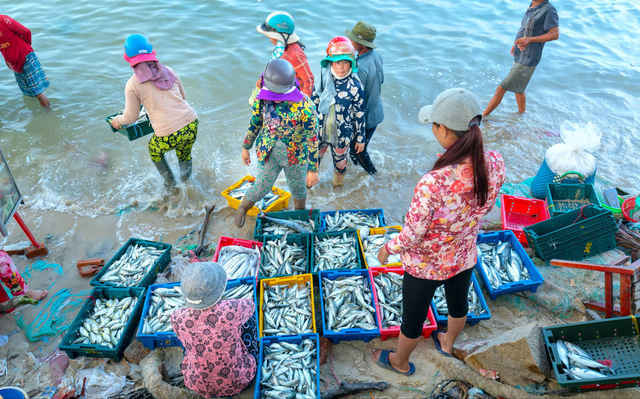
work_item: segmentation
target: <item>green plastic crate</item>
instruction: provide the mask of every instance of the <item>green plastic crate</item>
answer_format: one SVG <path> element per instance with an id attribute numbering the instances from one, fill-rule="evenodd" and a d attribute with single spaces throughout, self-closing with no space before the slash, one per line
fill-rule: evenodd
<path id="1" fill-rule="evenodd" d="M 558 383 L 561 387 L 580 392 L 623 388 L 640 386 L 640 336 L 637 321 L 630 317 L 619 317 L 611 319 L 570 324 L 543 328 L 543 335 L 548 355 Z M 555 344 L 557 340 L 561 340 L 577 344 L 596 360 L 602 360 L 607 359 L 612 361 L 612 368 L 616 370 L 616 374 L 605 378 L 597 379 L 572 380 L 567 374 L 560 360 Z M 606 397 L 614 397 L 613 394 Z"/>
<path id="2" fill-rule="evenodd" d="M 592 184 L 571 184 L 549 183 L 547 187 L 547 204 L 553 216 L 557 216 L 578 208 L 591 204 L 600 205 L 597 195 Z"/>
<path id="3" fill-rule="evenodd" d="M 110 115 L 105 118 L 111 129 L 114 133 L 117 132 L 122 134 L 128 138 L 130 142 L 155 132 L 149 120 L 147 114 L 147 121 L 139 123 L 134 123 L 130 125 L 122 125 L 120 129 L 115 129 L 111 124 L 111 120 L 117 116 L 121 113 L 115 113 L 117 114 Z"/>
<path id="4" fill-rule="evenodd" d="M 321 226 L 320 215 L 320 211 L 316 209 L 309 210 L 289 211 L 274 212 L 270 212 L 267 216 L 271 218 L 291 220 L 298 220 L 307 222 L 310 220 L 314 220 L 314 228 L 312 233 L 320 232 Z M 261 241 L 265 238 L 274 238 L 282 235 L 268 234 L 264 234 L 263 229 L 265 224 L 271 224 L 271 222 L 265 219 L 257 217 L 254 232 L 254 240 Z M 288 235 L 294 235 L 293 233 Z"/>
<path id="5" fill-rule="evenodd" d="M 60 344 L 59 349 L 64 351 L 71 360 L 79 356 L 107 358 L 113 359 L 119 361 L 122 357 L 124 351 L 128 346 L 132 338 L 135 334 L 138 325 L 145 300 L 145 288 L 139 287 L 123 288 L 101 287 L 97 287 L 92 290 L 90 297 L 85 302 L 83 306 L 75 318 Z M 127 297 L 136 297 L 138 300 L 131 315 L 117 344 L 114 349 L 90 344 L 72 344 L 78 337 L 78 329 L 94 307 L 94 299 L 122 299 Z"/>

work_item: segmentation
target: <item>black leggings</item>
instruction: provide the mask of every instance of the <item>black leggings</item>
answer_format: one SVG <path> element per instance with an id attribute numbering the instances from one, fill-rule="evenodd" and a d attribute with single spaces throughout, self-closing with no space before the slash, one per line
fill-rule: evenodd
<path id="1" fill-rule="evenodd" d="M 473 271 L 473 267 L 445 280 L 432 280 L 416 278 L 405 271 L 403 281 L 403 309 L 401 330 L 402 334 L 408 338 L 415 339 L 421 337 L 423 324 L 427 317 L 429 308 L 435 292 L 438 287 L 444 284 L 445 295 L 450 317 L 456 318 L 462 318 L 466 316 L 468 312 L 468 294 L 470 281 Z"/>

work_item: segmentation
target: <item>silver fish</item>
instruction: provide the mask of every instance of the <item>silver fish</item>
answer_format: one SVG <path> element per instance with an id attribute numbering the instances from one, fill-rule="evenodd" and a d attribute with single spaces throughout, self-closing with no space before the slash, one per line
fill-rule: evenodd
<path id="1" fill-rule="evenodd" d="M 486 313 L 486 309 L 483 308 L 482 304 L 478 295 L 476 292 L 473 284 L 471 284 L 469 289 L 468 300 L 469 310 L 469 314 L 472 314 L 476 316 Z M 445 287 L 441 286 L 436 289 L 433 299 L 436 309 L 437 313 L 444 316 L 448 315 L 448 308 L 446 302 L 444 288 Z"/>
<path id="2" fill-rule="evenodd" d="M 602 378 L 607 376 L 604 372 L 610 375 L 616 375 L 615 370 L 596 361 L 583 349 L 577 345 L 563 340 L 557 340 L 556 346 L 562 362 L 568 375 L 575 379 Z"/>
<path id="3" fill-rule="evenodd" d="M 156 263 L 165 250 L 136 244 L 130 245 L 122 256 L 111 264 L 105 273 L 99 280 L 101 283 L 111 283 L 125 287 L 131 287 L 139 284 Z"/>
<path id="4" fill-rule="evenodd" d="M 377 329 L 375 318 L 375 311 L 371 296 L 371 292 L 368 279 L 363 276 L 358 275 L 354 276 L 346 276 L 331 280 L 326 277 L 322 278 L 322 285 L 326 327 L 329 330 L 338 331 L 351 328 L 360 328 L 366 330 L 370 330 Z"/>
<path id="5" fill-rule="evenodd" d="M 259 248 L 247 248 L 242 246 L 230 245 L 220 249 L 219 255 L 217 261 L 227 272 L 227 277 L 229 280 L 234 279 L 256 276 L 257 269 L 259 266 L 261 256 Z"/>
<path id="6" fill-rule="evenodd" d="M 314 236 L 314 259 L 313 272 L 335 269 L 354 269 L 358 268 L 358 255 L 356 251 L 357 246 L 355 234 L 342 233 L 344 234 L 337 236 L 327 236 L 320 238 Z"/>
<path id="7" fill-rule="evenodd" d="M 247 180 L 242 183 L 241 186 L 229 192 L 229 196 L 238 200 L 243 200 L 245 195 L 252 186 L 254 182 Z M 256 207 L 261 210 L 265 210 L 272 204 L 280 198 L 281 195 L 275 194 L 270 190 L 265 197 L 255 204 Z"/>
<path id="8" fill-rule="evenodd" d="M 314 228 L 314 222 L 311 220 L 308 222 L 298 220 L 288 219 L 283 219 L 275 218 L 268 216 L 263 212 L 259 213 L 259 218 L 262 218 L 265 222 L 268 221 L 270 225 L 269 228 L 274 231 L 283 231 L 282 235 L 283 234 L 289 232 L 294 233 L 309 234 L 313 232 Z M 277 229 L 272 226 L 277 225 Z"/>
<path id="9" fill-rule="evenodd" d="M 481 243 L 477 245 L 478 256 L 479 262 L 485 273 L 492 288 L 497 289 L 504 284 L 515 282 L 530 280 L 531 278 L 529 272 L 521 258 L 509 242 L 498 241 L 497 243 Z"/>
<path id="10" fill-rule="evenodd" d="M 72 344 L 92 345 L 98 347 L 105 347 L 113 349 L 118 343 L 138 301 L 137 297 L 126 297 L 122 299 L 96 299 L 93 308 L 77 330 L 75 339 Z"/>
<path id="11" fill-rule="evenodd" d="M 336 211 L 334 215 L 325 214 L 324 218 L 327 232 L 349 230 L 355 230 L 366 227 L 371 228 L 375 228 L 380 227 L 379 213 L 368 215 L 361 212 L 354 212 Z"/>
<path id="12" fill-rule="evenodd" d="M 317 355 L 316 342 L 310 339 L 304 339 L 298 345 L 286 342 L 274 343 L 264 347 L 264 359 L 261 370 L 260 391 L 260 398 L 280 398 L 313 399 L 317 398 L 317 377 L 319 372 L 317 368 Z"/>
<path id="13" fill-rule="evenodd" d="M 388 228 L 384 234 L 378 234 L 370 235 L 368 227 L 360 230 L 360 236 L 366 261 L 369 268 L 382 266 L 378 258 L 378 250 L 389 241 L 398 236 L 400 232 L 396 229 L 392 228 Z M 401 262 L 401 259 L 399 255 L 390 255 L 387 264 Z"/>
<path id="14" fill-rule="evenodd" d="M 261 275 L 268 277 L 272 277 L 280 275 L 294 275 L 305 274 L 307 267 L 307 250 L 306 245 L 299 245 L 296 243 L 290 244 L 287 239 L 288 233 L 278 239 L 270 239 L 266 240 L 262 250 L 262 260 L 260 266 Z"/>
<path id="15" fill-rule="evenodd" d="M 376 288 L 376 292 L 378 300 L 379 310 L 383 328 L 388 328 L 394 326 L 401 326 L 403 306 L 402 296 L 403 275 L 395 273 L 380 273 L 374 276 L 374 283 Z M 426 319 L 424 325 L 430 325 L 430 321 Z"/>
<path id="16" fill-rule="evenodd" d="M 281 335 L 300 334 L 313 332 L 312 316 L 311 291 L 310 283 L 300 286 L 293 284 L 289 286 L 285 285 L 276 285 L 270 286 L 263 282 L 264 286 L 263 307 L 262 306 L 264 323 L 263 330 L 263 336 Z"/>

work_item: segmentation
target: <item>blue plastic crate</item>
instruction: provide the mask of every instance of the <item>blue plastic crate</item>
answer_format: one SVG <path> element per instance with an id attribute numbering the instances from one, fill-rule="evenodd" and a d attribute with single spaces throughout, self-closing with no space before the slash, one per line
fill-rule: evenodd
<path id="1" fill-rule="evenodd" d="M 354 248 L 356 252 L 356 261 L 357 265 L 354 269 L 338 268 L 329 270 L 336 270 L 334 271 L 343 270 L 356 270 L 364 268 L 362 259 L 360 246 L 356 230 L 346 230 L 342 231 L 339 231 L 323 233 L 316 233 L 312 234 L 310 238 L 310 242 L 309 257 L 307 267 L 307 272 L 315 276 L 320 272 L 314 272 L 313 270 L 315 266 L 315 238 L 322 239 L 329 237 L 341 236 L 346 233 L 348 237 L 353 235 L 355 238 L 355 243 Z"/>
<path id="2" fill-rule="evenodd" d="M 260 399 L 261 387 L 260 381 L 262 377 L 261 374 L 262 365 L 264 360 L 264 348 L 276 343 L 286 342 L 293 344 L 298 344 L 304 340 L 309 339 L 316 341 L 316 360 L 317 368 L 316 370 L 317 398 L 321 398 L 320 385 L 320 365 L 319 361 L 320 357 L 320 346 L 319 335 L 316 333 L 306 333 L 306 334 L 287 336 L 281 336 L 263 337 L 260 341 L 260 353 L 257 366 L 257 374 L 255 380 L 254 399 Z"/>
<path id="3" fill-rule="evenodd" d="M 175 282 L 173 283 L 159 284 L 151 285 L 147 292 L 136 338 L 142 343 L 144 347 L 154 350 L 157 347 L 169 347 L 182 346 L 182 344 L 174 332 L 163 332 L 151 334 L 143 334 L 144 319 L 148 313 L 151 301 L 151 296 L 153 291 L 159 288 L 170 288 L 181 284 L 181 282 Z M 247 277 L 240 279 L 228 280 L 226 290 L 232 289 L 240 285 L 247 284 L 252 284 L 254 287 L 254 304 L 256 304 L 256 313 L 257 311 L 256 281 L 255 277 Z"/>
<path id="4" fill-rule="evenodd" d="M 325 216 L 334 216 L 336 212 L 345 213 L 357 213 L 359 212 L 368 215 L 372 215 L 378 213 L 379 215 L 379 219 L 380 227 L 386 226 L 386 223 L 383 209 L 374 209 L 347 210 L 331 211 L 323 212 L 320 214 L 321 228 L 321 232 L 327 232 L 326 225 Z"/>
<path id="5" fill-rule="evenodd" d="M 467 315 L 467 319 L 466 323 L 473 326 L 480 321 L 490 319 L 491 315 L 486 301 L 483 295 L 478 282 L 474 274 L 472 274 L 471 281 L 476 292 L 479 296 L 480 302 L 483 308 L 487 312 L 477 316 L 474 314 L 470 313 Z M 437 324 L 446 326 L 448 323 L 448 317 L 441 315 L 437 313 L 435 305 L 433 301 L 432 301 L 431 305 L 433 313 L 436 319 Z"/>
<path id="6" fill-rule="evenodd" d="M 379 328 L 370 330 L 366 330 L 359 328 L 344 329 L 340 331 L 327 330 L 326 325 L 324 306 L 324 296 L 322 284 L 324 278 L 334 280 L 340 277 L 349 277 L 359 275 L 364 276 L 368 282 L 371 290 L 372 307 L 374 308 L 374 320 L 377 320 L 377 311 L 375 311 L 375 302 L 372 288 L 372 283 L 367 269 L 358 269 L 360 270 L 324 271 L 318 273 L 319 287 L 320 294 L 323 332 L 323 336 L 335 344 L 344 341 L 360 340 L 367 342 L 375 338 L 380 336 L 380 332 Z"/>
<path id="7" fill-rule="evenodd" d="M 544 278 L 533 263 L 514 233 L 510 230 L 505 230 L 478 235 L 477 243 L 496 243 L 500 241 L 509 242 L 513 247 L 515 251 L 520 257 L 529 273 L 530 279 L 525 281 L 506 283 L 495 289 L 491 287 L 488 277 L 481 265 L 482 259 L 482 255 L 478 253 L 478 259 L 476 264 L 476 268 L 479 273 L 492 300 L 496 300 L 499 295 L 529 290 L 536 293 L 537 288 L 544 282 Z"/>

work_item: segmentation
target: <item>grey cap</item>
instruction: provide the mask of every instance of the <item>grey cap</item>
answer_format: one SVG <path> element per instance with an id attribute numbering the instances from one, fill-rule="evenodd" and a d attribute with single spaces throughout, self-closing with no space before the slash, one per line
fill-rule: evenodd
<path id="1" fill-rule="evenodd" d="M 421 123 L 434 123 L 441 124 L 454 131 L 459 131 L 463 132 L 469 130 L 469 123 L 476 117 L 482 118 L 482 111 L 478 97 L 474 94 L 467 90 L 462 88 L 453 88 L 442 92 L 436 99 L 433 104 L 422 107 L 419 113 L 418 117 Z"/>
<path id="2" fill-rule="evenodd" d="M 210 307 L 217 303 L 222 296 L 226 288 L 227 280 L 227 274 L 224 268 L 220 264 L 213 262 L 194 262 L 185 269 L 182 274 L 181 289 L 184 297 L 185 303 L 188 307 L 199 310 L 205 309 Z"/>
<path id="3" fill-rule="evenodd" d="M 275 59 L 268 63 L 263 74 L 263 80 L 266 87 L 272 92 L 281 94 L 285 93 L 291 89 L 295 82 L 295 70 L 291 63 L 286 60 L 280 59 Z"/>

